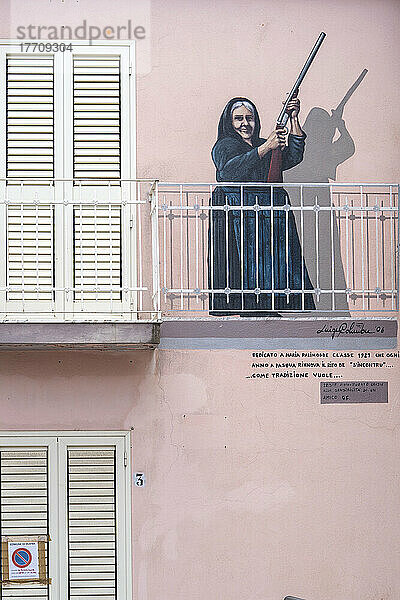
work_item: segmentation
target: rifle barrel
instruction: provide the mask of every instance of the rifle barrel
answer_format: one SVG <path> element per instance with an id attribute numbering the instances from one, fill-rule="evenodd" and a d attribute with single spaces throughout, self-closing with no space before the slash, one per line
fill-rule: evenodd
<path id="1" fill-rule="evenodd" d="M 321 32 L 310 53 L 295 83 L 292 88 L 284 105 L 281 111 L 277 120 L 277 124 L 280 125 L 285 126 L 288 119 L 288 114 L 287 116 L 286 109 L 288 104 L 297 93 L 300 86 L 306 75 L 308 70 L 318 51 L 326 35 L 324 32 Z"/>

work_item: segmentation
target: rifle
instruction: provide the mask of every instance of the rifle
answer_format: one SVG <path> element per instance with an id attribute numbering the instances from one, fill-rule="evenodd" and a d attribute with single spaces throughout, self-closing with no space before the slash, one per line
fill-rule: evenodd
<path id="1" fill-rule="evenodd" d="M 300 86 L 323 41 L 326 36 L 325 32 L 321 32 L 315 44 L 291 90 L 278 117 L 276 126 L 281 128 L 286 126 L 289 116 L 286 111 L 289 103 L 293 98 L 297 97 Z M 267 182 L 282 182 L 282 152 L 279 148 L 272 150 L 270 165 L 267 180 Z"/>

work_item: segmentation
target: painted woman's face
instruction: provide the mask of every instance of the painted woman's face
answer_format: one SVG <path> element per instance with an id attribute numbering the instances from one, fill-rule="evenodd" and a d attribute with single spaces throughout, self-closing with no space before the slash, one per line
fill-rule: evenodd
<path id="1" fill-rule="evenodd" d="M 255 124 L 254 115 L 249 109 L 242 105 L 234 110 L 232 114 L 232 123 L 234 128 L 240 135 L 245 141 L 250 142 L 254 132 Z"/>

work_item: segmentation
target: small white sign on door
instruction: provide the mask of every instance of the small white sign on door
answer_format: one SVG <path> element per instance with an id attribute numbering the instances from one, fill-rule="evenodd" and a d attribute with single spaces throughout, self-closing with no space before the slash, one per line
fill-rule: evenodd
<path id="1" fill-rule="evenodd" d="M 38 541 L 34 542 L 8 542 L 8 553 L 9 575 L 9 580 L 39 579 L 39 568 L 38 545 Z"/>

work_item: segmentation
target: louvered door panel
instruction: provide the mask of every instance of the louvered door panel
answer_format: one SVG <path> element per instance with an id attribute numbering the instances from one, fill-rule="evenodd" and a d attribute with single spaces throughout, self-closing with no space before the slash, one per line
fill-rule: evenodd
<path id="1" fill-rule="evenodd" d="M 0 448 L 0 490 L 1 494 L 0 511 L 0 523 L 1 535 L 48 535 L 49 531 L 48 522 L 48 459 L 47 448 L 14 447 L 10 448 Z M 48 586 L 38 586 L 34 584 L 25 583 L 0 587 L 0 596 L 1 600 L 18 597 L 24 600 L 49 599 L 49 593 Z"/>
<path id="2" fill-rule="evenodd" d="M 54 59 L 52 55 L 28 55 L 8 54 L 6 61 L 6 96 L 7 126 L 6 141 L 7 147 L 6 168 L 7 178 L 54 178 Z"/>
<path id="3" fill-rule="evenodd" d="M 68 551 L 69 573 L 69 600 L 116 600 L 116 478 L 115 449 L 111 447 L 98 448 L 70 447 L 68 451 L 67 463 L 68 475 Z"/>
<path id="4" fill-rule="evenodd" d="M 83 205 L 74 207 L 74 286 L 75 292 L 74 296 L 76 301 L 91 300 L 121 300 L 121 283 L 122 279 L 121 262 L 121 207 L 111 205 L 103 205 L 87 206 Z"/>
<path id="5" fill-rule="evenodd" d="M 73 60 L 73 141 L 74 163 L 74 179 L 118 179 L 121 175 L 121 129 L 120 98 L 121 90 L 120 67 L 120 57 L 116 55 L 74 55 Z M 102 181 L 93 181 L 95 185 L 100 185 Z"/>
<path id="6" fill-rule="evenodd" d="M 54 294 L 54 206 L 48 205 L 37 205 L 20 204 L 7 206 L 7 285 L 9 289 L 7 299 L 23 301 L 36 300 L 53 300 Z"/>

